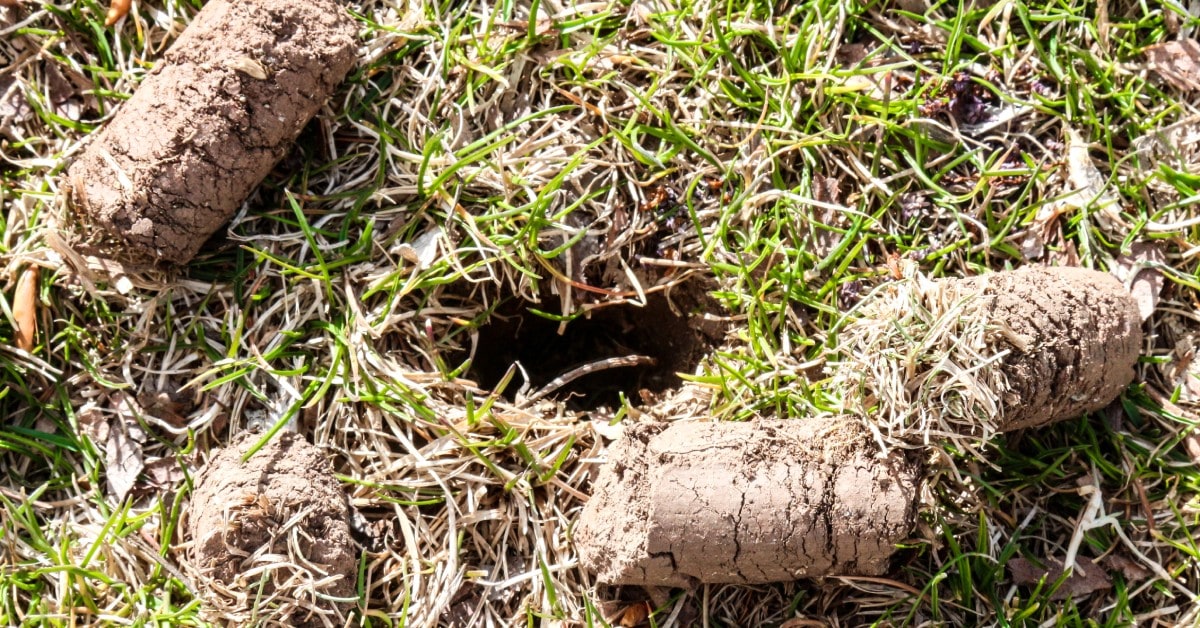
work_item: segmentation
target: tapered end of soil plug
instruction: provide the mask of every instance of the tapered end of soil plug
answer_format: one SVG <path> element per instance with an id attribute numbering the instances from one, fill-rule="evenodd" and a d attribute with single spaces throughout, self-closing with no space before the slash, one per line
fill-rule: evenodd
<path id="1" fill-rule="evenodd" d="M 1000 432 L 1045 425 L 1105 408 L 1133 381 L 1143 339 L 1140 314 L 1136 303 L 1118 279 L 1107 273 L 1076 267 L 1026 267 L 1013 272 L 1001 272 L 961 281 L 955 288 L 962 293 L 978 291 L 987 305 L 985 312 L 992 320 L 1005 322 L 1010 330 L 998 335 L 998 341 L 1012 350 L 1001 362 L 1009 388 L 1001 395 Z"/>
<path id="2" fill-rule="evenodd" d="M 353 599 L 358 554 L 349 529 L 349 504 L 327 460 L 301 436 L 285 431 L 243 463 L 240 459 L 261 436 L 248 435 L 215 455 L 197 480 L 187 530 L 191 545 L 191 565 L 201 573 L 201 581 L 209 583 L 206 599 L 213 612 L 226 621 L 268 621 L 288 625 L 325 625 L 321 618 L 340 626 L 351 603 L 330 600 L 334 598 Z"/>
<path id="3" fill-rule="evenodd" d="M 74 205 L 94 240 L 111 257 L 135 263 L 162 261 L 186 263 L 233 214 L 288 150 L 305 125 L 322 106 L 356 61 L 356 25 L 343 6 L 334 0 L 210 0 L 106 127 L 98 133 L 67 173 Z"/>
<path id="4" fill-rule="evenodd" d="M 583 512 L 574 538 L 581 561 L 602 583 L 654 586 L 689 586 L 699 583 L 760 583 L 833 575 L 881 575 L 897 545 L 915 526 L 917 485 L 916 468 L 896 456 L 881 458 L 856 420 L 825 417 L 796 421 L 642 424 L 628 427 L 622 439 L 611 448 L 591 498 Z"/>

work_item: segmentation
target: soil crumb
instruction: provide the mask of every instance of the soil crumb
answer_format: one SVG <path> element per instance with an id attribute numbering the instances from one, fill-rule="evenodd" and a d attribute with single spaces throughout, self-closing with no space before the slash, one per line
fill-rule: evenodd
<path id="1" fill-rule="evenodd" d="M 283 432 L 243 463 L 240 459 L 261 436 L 250 433 L 215 455 L 196 481 L 187 533 L 192 542 L 191 557 L 194 568 L 225 585 L 214 590 L 249 594 L 210 602 L 228 618 L 238 618 L 238 600 L 254 602 L 255 617 L 267 616 L 290 625 L 324 625 L 318 614 L 339 625 L 347 606 L 328 601 L 328 597 L 347 598 L 353 596 L 358 555 L 349 529 L 349 504 L 325 457 L 301 436 Z"/>
<path id="2" fill-rule="evenodd" d="M 995 272 L 968 278 L 932 280 L 915 274 L 876 292 L 839 336 L 839 351 L 845 356 L 833 367 L 833 387 L 843 393 L 846 412 L 867 418 L 890 446 L 921 446 L 935 439 L 948 439 L 967 449 L 973 441 L 987 440 L 997 433 L 1046 425 L 1096 411 L 1111 403 L 1132 381 L 1143 340 L 1139 310 L 1119 280 L 1106 273 L 1083 268 L 1028 266 L 1018 270 Z"/>

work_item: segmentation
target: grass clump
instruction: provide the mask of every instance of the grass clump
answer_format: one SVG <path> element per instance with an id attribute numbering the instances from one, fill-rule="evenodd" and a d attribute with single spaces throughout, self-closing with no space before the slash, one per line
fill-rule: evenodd
<path id="1" fill-rule="evenodd" d="M 879 289 L 883 294 L 869 296 L 857 312 L 858 324 L 848 324 L 837 338 L 846 355 L 834 368 L 833 388 L 844 393 L 848 412 L 866 417 L 880 447 L 931 445 L 944 439 L 961 451 L 970 451 L 999 433 L 1003 414 L 1000 396 L 1011 390 L 1001 361 L 1011 350 L 994 341 L 1004 324 L 993 319 L 980 294 L 964 293 L 949 282 L 929 280 L 909 265 L 908 277 L 895 284 L 883 284 Z"/>

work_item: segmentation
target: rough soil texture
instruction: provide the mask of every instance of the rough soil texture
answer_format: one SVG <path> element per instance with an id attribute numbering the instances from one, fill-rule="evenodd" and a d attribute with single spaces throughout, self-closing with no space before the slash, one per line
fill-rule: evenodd
<path id="1" fill-rule="evenodd" d="M 1118 279 L 1109 274 L 1082 268 L 1029 266 L 1012 272 L 999 272 L 952 282 L 959 294 L 978 292 L 990 301 L 984 306 L 993 321 L 1005 323 L 1026 344 L 1022 349 L 1003 339 L 1013 350 L 1003 363 L 1010 390 L 1001 395 L 1002 415 L 999 429 L 1005 431 L 1038 426 L 1096 411 L 1111 403 L 1134 379 L 1134 367 L 1141 350 L 1143 337 L 1138 307 Z"/>
<path id="2" fill-rule="evenodd" d="M 186 264 L 210 236 L 225 223 L 286 152 L 304 127 L 353 66 L 356 56 L 356 25 L 340 4 L 331 0 L 213 0 L 207 3 L 138 89 L 71 167 L 68 175 L 76 207 L 116 258 L 136 262 L 162 260 Z"/>
<path id="3" fill-rule="evenodd" d="M 215 455 L 197 480 L 188 525 L 192 564 L 200 571 L 236 589 L 257 589 L 258 576 L 238 582 L 247 570 L 269 563 L 280 563 L 272 583 L 288 581 L 294 586 L 323 578 L 322 573 L 340 577 L 336 581 L 312 586 L 320 593 L 342 597 L 353 595 L 358 555 L 350 530 L 348 500 L 333 475 L 332 467 L 322 454 L 301 436 L 283 432 L 244 463 L 240 460 L 261 435 L 250 434 Z M 298 564 L 317 572 L 311 578 L 299 573 Z M 266 593 L 276 588 L 268 583 Z"/>
<path id="4" fill-rule="evenodd" d="M 880 459 L 866 432 L 853 419 L 822 417 L 796 421 L 652 423 L 631 426 L 612 448 L 576 531 L 575 542 L 581 561 L 602 583 L 656 586 L 690 586 L 700 583 L 759 583 L 835 575 L 881 575 L 897 545 L 915 527 L 918 468 L 897 456 Z"/>

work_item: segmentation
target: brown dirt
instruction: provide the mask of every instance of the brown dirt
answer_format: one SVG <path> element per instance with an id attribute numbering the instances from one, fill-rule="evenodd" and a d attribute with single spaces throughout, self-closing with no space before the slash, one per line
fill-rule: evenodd
<path id="1" fill-rule="evenodd" d="M 833 416 L 790 421 L 654 423 L 628 426 L 623 438 L 611 448 L 591 498 L 583 512 L 574 538 L 583 566 L 596 572 L 601 583 L 658 586 L 689 586 L 699 583 L 760 583 L 834 575 L 879 575 L 885 572 L 896 544 L 909 534 L 916 522 L 917 467 L 896 456 L 880 459 L 866 432 L 853 420 Z"/>
<path id="2" fill-rule="evenodd" d="M 215 455 L 197 480 L 188 525 L 188 535 L 193 544 L 190 555 L 194 568 L 236 590 L 251 591 L 251 600 L 256 594 L 260 576 L 244 577 L 246 570 L 270 564 L 275 569 L 263 592 L 269 594 L 284 586 L 306 585 L 326 595 L 345 597 L 353 595 L 357 564 L 357 550 L 350 534 L 348 501 L 324 456 L 300 435 L 283 432 L 244 463 L 240 460 L 261 435 L 248 434 Z M 330 583 L 312 584 L 326 575 L 342 576 Z M 303 625 L 306 612 L 295 616 L 296 625 Z M 301 564 L 316 572 L 310 576 Z"/>
<path id="3" fill-rule="evenodd" d="M 960 294 L 979 292 L 989 300 L 984 309 L 993 321 L 1002 321 L 1027 343 L 1024 350 L 1003 339 L 1014 350 L 1002 363 L 1011 390 L 1001 395 L 1002 409 L 1001 431 L 1039 426 L 1097 411 L 1112 402 L 1134 379 L 1134 367 L 1141 350 L 1143 336 L 1137 304 L 1113 275 L 1083 268 L 1030 266 L 1011 272 L 1000 272 L 951 282 Z"/>
<path id="4" fill-rule="evenodd" d="M 69 178 L 76 206 L 117 258 L 137 262 L 161 260 L 186 264 L 210 236 L 224 224 L 285 154 L 302 129 L 339 85 L 356 59 L 356 25 L 339 3 L 329 0 L 213 0 L 207 3 L 130 99 L 70 168 Z"/>

